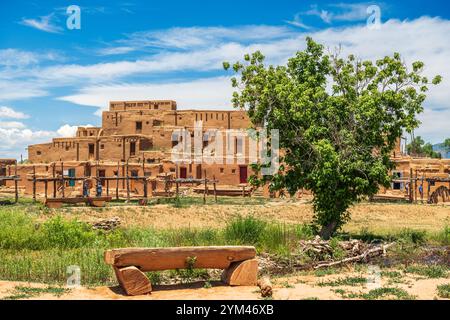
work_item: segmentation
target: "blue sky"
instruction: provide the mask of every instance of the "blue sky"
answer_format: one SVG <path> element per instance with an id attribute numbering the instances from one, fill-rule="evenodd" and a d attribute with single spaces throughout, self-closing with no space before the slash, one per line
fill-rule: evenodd
<path id="1" fill-rule="evenodd" d="M 407 63 L 420 59 L 426 63 L 425 74 L 441 74 L 445 79 L 440 86 L 430 91 L 421 119 L 423 124 L 416 132 L 431 142 L 439 142 L 450 135 L 450 65 L 447 60 L 450 55 L 450 5 L 445 1 L 402 1 L 390 2 L 332 1 L 160 1 L 22 1 L 2 0 L 0 4 L 0 136 L 3 142 L 0 146 L 0 158 L 25 156 L 27 144 L 49 141 L 52 137 L 73 135 L 77 125 L 101 125 L 100 111 L 106 108 L 109 100 L 128 99 L 176 99 L 180 109 L 230 109 L 230 73 L 222 70 L 222 60 L 233 61 L 242 58 L 243 54 L 259 49 L 266 55 L 268 63 L 282 64 L 297 51 L 304 48 L 304 38 L 308 35 L 332 49 L 342 44 L 342 54 L 354 53 L 362 58 L 375 59 L 399 51 Z M 66 26 L 68 5 L 78 5 L 81 9 L 81 30 L 69 30 Z M 376 4 L 381 10 L 381 27 L 374 30 L 367 27 L 367 8 Z"/>

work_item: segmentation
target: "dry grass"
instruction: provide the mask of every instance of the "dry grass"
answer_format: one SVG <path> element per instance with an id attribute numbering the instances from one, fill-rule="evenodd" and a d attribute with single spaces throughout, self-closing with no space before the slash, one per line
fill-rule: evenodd
<path id="1" fill-rule="evenodd" d="M 246 200 L 242 198 L 243 204 L 218 204 L 194 205 L 178 208 L 170 204 L 162 204 L 145 207 L 133 206 L 121 206 L 96 209 L 85 207 L 75 207 L 62 209 L 63 214 L 85 221 L 92 221 L 109 217 L 118 216 L 125 227 L 134 226 L 150 226 L 159 229 L 190 228 L 216 228 L 225 226 L 226 222 L 239 215 L 243 216 L 252 215 L 271 221 L 282 223 L 308 223 L 312 221 L 313 213 L 311 204 L 300 201 L 295 202 L 286 200 L 268 201 L 261 204 L 243 205 Z M 363 202 L 351 208 L 351 221 L 345 225 L 344 232 L 359 232 L 363 229 L 379 234 L 395 233 L 406 228 L 431 232 L 438 232 L 446 225 L 450 225 L 450 206 L 434 205 L 412 204 L 368 203 Z M 41 217 L 45 219 L 50 215 L 46 215 Z M 61 213 L 61 209 L 55 212 Z"/>

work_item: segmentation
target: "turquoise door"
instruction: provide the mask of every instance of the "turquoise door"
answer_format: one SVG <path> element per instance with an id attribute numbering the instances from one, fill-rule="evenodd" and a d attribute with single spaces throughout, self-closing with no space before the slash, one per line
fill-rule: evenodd
<path id="1" fill-rule="evenodd" d="M 75 170 L 76 169 L 72 168 L 68 170 L 68 176 L 71 177 L 75 177 Z M 75 180 L 69 180 L 69 185 L 70 187 L 74 187 L 75 185 Z"/>

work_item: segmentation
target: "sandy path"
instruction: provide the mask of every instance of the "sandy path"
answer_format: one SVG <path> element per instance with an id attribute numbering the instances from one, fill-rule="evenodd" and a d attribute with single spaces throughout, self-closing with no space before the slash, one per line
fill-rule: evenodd
<path id="1" fill-rule="evenodd" d="M 147 300 L 155 299 L 160 300 L 182 300 L 186 299 L 201 300 L 213 299 L 218 300 L 250 300 L 261 299 L 257 286 L 230 287 L 217 282 L 212 282 L 212 288 L 203 288 L 204 282 L 198 282 L 190 284 L 180 285 L 154 286 L 154 291 L 149 295 L 130 297 L 126 296 L 119 287 L 102 287 L 88 288 L 84 287 L 72 288 L 70 292 L 58 297 L 52 294 L 45 293 L 30 299 L 69 299 L 73 300 L 86 299 L 108 299 L 116 300 L 120 299 Z M 272 279 L 274 286 L 274 292 L 273 299 L 280 300 L 293 300 L 312 299 L 329 300 L 342 299 L 342 296 L 335 292 L 336 289 L 342 289 L 350 293 L 365 293 L 369 291 L 366 284 L 358 286 L 345 286 L 333 287 L 316 285 L 320 282 L 330 281 L 345 277 L 362 275 L 352 272 L 320 277 L 309 275 L 283 277 Z M 407 275 L 402 278 L 402 283 L 388 284 L 388 279 L 381 278 L 380 286 L 402 288 L 417 299 L 426 300 L 438 298 L 436 288 L 440 284 L 450 283 L 450 278 L 428 279 L 411 275 Z M 16 286 L 38 287 L 43 288 L 48 287 L 44 284 L 22 282 L 0 281 L 0 299 L 12 295 Z"/>

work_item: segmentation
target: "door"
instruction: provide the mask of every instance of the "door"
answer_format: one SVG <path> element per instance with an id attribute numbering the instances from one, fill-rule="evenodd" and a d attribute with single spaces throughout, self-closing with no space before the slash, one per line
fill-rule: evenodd
<path id="1" fill-rule="evenodd" d="M 186 179 L 187 177 L 187 168 L 185 167 L 180 167 L 180 178 L 182 179 Z"/>
<path id="2" fill-rule="evenodd" d="M 136 151 L 136 144 L 135 142 L 131 142 L 130 145 L 130 156 L 134 156 Z"/>
<path id="3" fill-rule="evenodd" d="M 95 148 L 94 144 L 90 144 L 88 145 L 89 151 L 89 158 L 90 160 L 94 159 L 95 155 L 94 156 Z"/>
<path id="4" fill-rule="evenodd" d="M 198 166 L 197 164 L 196 171 L 196 179 L 201 179 L 202 177 L 202 168 L 200 164 Z"/>
<path id="5" fill-rule="evenodd" d="M 68 176 L 71 177 L 75 177 L 75 168 L 72 168 L 68 169 Z M 75 180 L 69 180 L 69 185 L 70 187 L 74 187 L 75 185 Z"/>
<path id="6" fill-rule="evenodd" d="M 239 179 L 240 183 L 247 183 L 247 177 L 248 179 L 247 172 L 247 166 L 240 166 L 239 169 Z"/>
<path id="7" fill-rule="evenodd" d="M 98 176 L 101 177 L 105 177 L 106 175 L 106 174 L 105 170 L 101 169 L 102 170 L 98 170 Z M 105 181 L 103 178 L 101 181 L 102 186 L 104 187 L 105 185 Z"/>

